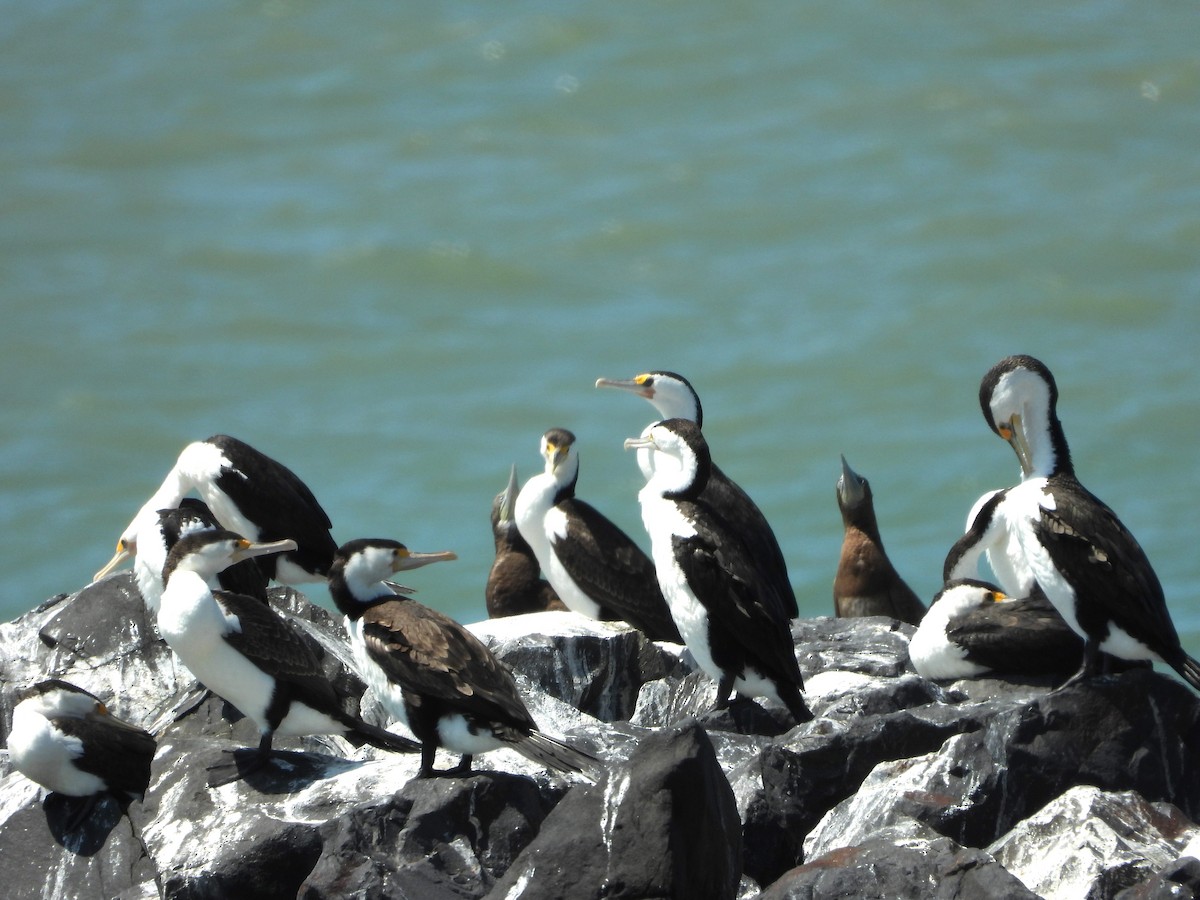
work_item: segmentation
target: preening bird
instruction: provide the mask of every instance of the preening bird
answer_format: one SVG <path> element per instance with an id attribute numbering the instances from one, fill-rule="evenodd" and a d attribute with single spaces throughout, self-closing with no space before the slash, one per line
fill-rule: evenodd
<path id="1" fill-rule="evenodd" d="M 345 617 L 345 624 L 360 674 L 392 714 L 406 725 L 422 743 L 421 777 L 470 773 L 473 755 L 508 746 L 535 762 L 565 772 L 584 772 L 598 765 L 593 757 L 539 731 L 520 696 L 511 673 L 478 638 L 460 624 L 441 613 L 393 591 L 386 580 L 394 573 L 456 557 L 452 552 L 415 553 L 392 539 L 361 539 L 348 542 L 338 550 L 328 583 L 332 600 Z M 449 770 L 435 770 L 434 763 L 438 746 L 462 755 L 459 764 Z"/>
<path id="2" fill-rule="evenodd" d="M 542 577 L 539 563 L 528 543 L 521 535 L 515 519 L 515 504 L 519 491 L 516 466 L 511 469 L 507 488 L 496 496 L 492 504 L 491 521 L 495 544 L 495 555 L 485 588 L 485 601 L 489 617 L 495 618 L 541 611 L 567 609 L 548 582 Z"/>
<path id="3" fill-rule="evenodd" d="M 1039 590 L 1029 597 L 1010 599 L 992 584 L 973 579 L 948 582 L 936 596 L 909 643 L 909 656 L 919 674 L 934 680 L 969 678 L 992 672 L 1014 675 L 1069 674 L 1077 669 L 1082 659 L 1083 641 L 1067 625 Z"/>
<path id="4" fill-rule="evenodd" d="M 725 708 L 733 690 L 747 696 L 769 696 L 784 704 L 798 723 L 813 718 L 802 697 L 803 681 L 796 657 L 788 618 L 784 614 L 772 582 L 764 579 L 736 530 L 704 500 L 703 489 L 711 468 L 707 445 L 696 422 L 671 418 L 652 427 L 642 436 L 626 440 L 625 447 L 651 449 L 652 476 L 639 494 L 643 520 L 650 537 L 659 584 L 686 644 L 701 669 L 718 682 L 716 708 Z"/>
<path id="5" fill-rule="evenodd" d="M 1141 546 L 1113 511 L 1078 482 L 1064 432 L 1057 413 L 1058 388 L 1047 366 L 1031 356 L 1019 355 L 1004 358 L 983 377 L 979 394 L 982 411 L 990 428 L 1012 446 L 1022 469 L 1022 482 L 1007 490 L 1002 502 L 1004 527 L 980 539 L 991 546 L 1011 546 L 1014 535 L 1029 571 L 1050 602 L 1085 643 L 1083 664 L 1069 684 L 1097 673 L 1101 651 L 1126 660 L 1162 660 L 1194 688 L 1200 690 L 1200 664 L 1185 653 L 1167 608 L 1162 587 Z"/>
<path id="6" fill-rule="evenodd" d="M 629 536 L 595 508 L 574 496 L 580 468 L 574 433 L 562 428 L 552 428 L 543 434 L 539 448 L 545 463 L 544 472 L 529 479 L 518 495 L 515 512 L 518 529 L 535 554 L 542 571 L 562 602 L 569 608 L 593 619 L 622 619 L 652 639 L 683 642 L 658 585 L 653 562 Z"/>
<path id="7" fill-rule="evenodd" d="M 261 737 L 256 756 L 241 771 L 243 775 L 270 763 L 274 735 L 340 734 L 394 752 L 414 752 L 420 748 L 412 741 L 370 724 L 344 710 L 342 700 L 326 677 L 306 639 L 275 611 L 257 599 L 210 589 L 209 582 L 218 572 L 237 561 L 289 550 L 293 542 L 252 543 L 229 531 L 201 531 L 182 537 L 170 551 L 164 570 L 165 587 L 158 622 L 162 637 L 197 679 L 257 724 Z"/>
<path id="8" fill-rule="evenodd" d="M 49 678 L 20 693 L 7 743 L 10 761 L 17 770 L 46 789 L 68 796 L 90 798 L 66 829 L 72 831 L 90 814 L 94 801 L 104 794 L 112 795 L 125 809 L 131 800 L 143 798 L 148 788 L 157 741 L 146 731 L 111 714 L 105 704 L 88 691 L 62 680 Z"/>
<path id="9" fill-rule="evenodd" d="M 884 550 L 873 504 L 873 495 L 869 482 L 852 470 L 842 455 L 842 472 L 836 484 L 837 499 L 843 522 L 844 532 L 839 561 L 833 587 L 835 612 L 838 617 L 888 616 L 913 625 L 918 625 L 925 613 L 925 605 L 897 572 Z"/>
<path id="10" fill-rule="evenodd" d="M 242 441 L 224 434 L 188 444 L 158 489 L 133 518 L 118 540 L 116 554 L 95 576 L 96 581 L 138 553 L 138 539 L 144 528 L 153 527 L 159 510 L 176 507 L 192 490 L 199 494 L 221 526 L 260 543 L 290 539 L 297 546 L 290 551 L 257 557 L 257 563 L 268 577 L 287 585 L 325 579 L 337 545 L 331 534 L 331 521 L 309 488 L 287 467 Z"/>
<path id="11" fill-rule="evenodd" d="M 741 534 L 751 558 L 782 603 L 785 614 L 790 618 L 798 617 L 798 607 L 788 572 L 785 558 L 773 530 L 761 510 L 742 488 L 713 463 L 703 497 L 707 504 Z M 703 429 L 703 411 L 699 396 L 686 378 L 674 372 L 656 371 L 640 374 L 629 380 L 599 378 L 594 386 L 616 388 L 644 398 L 654 406 L 661 420 L 680 418 L 690 420 Z M 638 450 L 639 466 L 647 480 L 652 476 L 652 455 L 644 450 Z M 652 424 L 641 434 L 646 436 Z"/>

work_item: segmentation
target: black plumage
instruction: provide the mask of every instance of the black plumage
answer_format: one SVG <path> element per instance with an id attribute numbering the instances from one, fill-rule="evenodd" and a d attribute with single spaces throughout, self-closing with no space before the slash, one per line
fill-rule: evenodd
<path id="1" fill-rule="evenodd" d="M 168 554 L 181 537 L 196 530 L 218 530 L 222 527 L 206 504 L 198 498 L 184 497 L 176 508 L 159 510 L 159 521 L 165 549 Z M 222 590 L 255 598 L 265 603 L 268 599 L 267 591 L 270 580 L 254 560 L 248 559 L 236 563 L 218 573 L 217 580 Z"/>
<path id="2" fill-rule="evenodd" d="M 1069 627 L 1041 592 L 1037 591 L 1028 597 L 980 604 L 967 612 L 951 618 L 946 629 L 947 639 L 962 648 L 968 660 L 993 671 L 1034 675 L 1074 673 L 1082 661 L 1083 641 Z"/>

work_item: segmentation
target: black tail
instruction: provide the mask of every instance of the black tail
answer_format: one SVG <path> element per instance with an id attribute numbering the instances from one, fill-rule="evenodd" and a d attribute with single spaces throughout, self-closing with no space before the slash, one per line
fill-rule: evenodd
<path id="1" fill-rule="evenodd" d="M 812 720 L 815 716 L 807 706 L 798 687 L 791 685 L 777 684 L 777 691 L 783 704 L 787 707 L 798 725 Z"/>
<path id="2" fill-rule="evenodd" d="M 532 731 L 527 738 L 513 745 L 514 749 L 532 761 L 563 772 L 590 775 L 603 768 L 601 761 L 592 755 L 538 731 Z"/>
<path id="3" fill-rule="evenodd" d="M 1182 659 L 1179 665 L 1175 666 L 1176 670 L 1185 681 L 1195 689 L 1200 691 L 1200 662 L 1184 653 Z"/>
<path id="4" fill-rule="evenodd" d="M 421 751 L 421 745 L 401 735 L 396 734 L 348 715 L 345 720 L 348 728 L 346 738 L 356 745 L 366 743 L 374 747 L 393 752 L 412 753 Z"/>

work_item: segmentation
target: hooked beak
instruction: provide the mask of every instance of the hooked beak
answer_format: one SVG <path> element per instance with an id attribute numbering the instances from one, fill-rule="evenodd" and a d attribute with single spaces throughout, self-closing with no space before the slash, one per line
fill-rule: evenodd
<path id="1" fill-rule="evenodd" d="M 1028 476 L 1032 473 L 1034 463 L 1031 451 L 1024 432 L 1020 413 L 1013 415 L 1009 422 L 998 426 L 999 434 L 1010 444 L 1017 456 L 1022 469 L 1023 475 Z"/>
<path id="2" fill-rule="evenodd" d="M 136 545 L 134 541 L 118 540 L 115 554 L 106 565 L 94 574 L 92 581 L 96 582 L 105 577 L 127 561 L 131 560 L 136 554 Z"/>
<path id="3" fill-rule="evenodd" d="M 595 383 L 595 387 L 612 387 L 633 393 L 646 399 L 651 399 L 654 395 L 654 390 L 652 386 L 646 383 L 644 379 L 639 376 L 639 378 L 623 380 L 603 378 L 598 378 Z"/>
<path id="4" fill-rule="evenodd" d="M 297 543 L 290 538 L 278 541 L 262 543 L 254 543 L 244 539 L 235 550 L 232 556 L 234 563 L 247 559 L 282 552 L 297 550 Z"/>
<path id="5" fill-rule="evenodd" d="M 454 560 L 458 557 L 453 551 L 419 552 L 405 550 L 394 557 L 391 571 L 396 572 L 414 569 L 436 562 Z"/>
<path id="6" fill-rule="evenodd" d="M 656 448 L 656 445 L 652 437 L 648 436 L 633 437 L 626 438 L 623 444 L 624 449 Z"/>

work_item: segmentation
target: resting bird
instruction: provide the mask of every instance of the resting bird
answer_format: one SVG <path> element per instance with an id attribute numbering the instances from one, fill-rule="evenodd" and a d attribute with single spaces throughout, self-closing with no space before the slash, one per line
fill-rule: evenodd
<path id="1" fill-rule="evenodd" d="M 783 703 L 798 723 L 813 718 L 801 695 L 803 681 L 795 655 L 789 621 L 773 591 L 773 583 L 763 578 L 736 530 L 704 500 L 703 489 L 710 472 L 709 450 L 697 424 L 684 419 L 669 419 L 650 428 L 648 434 L 625 441 L 625 447 L 651 449 L 653 474 L 639 495 L 644 524 L 650 536 L 658 580 L 686 644 L 701 669 L 718 682 L 716 709 L 725 708 L 733 690 L 747 696 L 768 696 Z"/>
<path id="2" fill-rule="evenodd" d="M 873 505 L 873 496 L 869 482 L 851 469 L 842 456 L 842 473 L 837 482 L 836 491 L 844 528 L 843 542 L 833 588 L 835 612 L 838 617 L 888 616 L 916 626 L 925 614 L 925 606 L 894 568 L 883 547 Z"/>
<path id="3" fill-rule="evenodd" d="M 542 577 L 537 559 L 526 540 L 521 536 L 514 517 L 515 502 L 519 492 L 516 468 L 514 464 L 506 489 L 495 497 L 492 507 L 491 520 L 495 544 L 495 556 L 485 589 L 486 608 L 490 617 L 495 618 L 551 610 L 567 610 L 566 606 L 559 599 L 552 586 Z"/>
<path id="4" fill-rule="evenodd" d="M 710 478 L 704 490 L 704 499 L 716 513 L 724 517 L 741 534 L 753 561 L 773 587 L 774 594 L 779 597 L 787 618 L 797 618 L 798 609 L 783 553 L 775 535 L 765 516 L 745 491 L 713 463 Z M 677 373 L 661 371 L 640 374 L 631 380 L 598 379 L 595 387 L 612 387 L 632 393 L 649 401 L 658 412 L 660 419 L 684 418 L 703 428 L 703 410 L 698 395 L 688 380 Z M 650 454 L 639 451 L 638 460 L 644 476 L 649 480 L 652 466 Z"/>
<path id="5" fill-rule="evenodd" d="M 338 550 L 329 579 L 330 595 L 342 614 L 360 674 L 385 706 L 417 736 L 422 746 L 420 777 L 469 774 L 475 754 L 507 746 L 543 765 L 565 772 L 584 772 L 598 764 L 593 757 L 539 731 L 520 696 L 511 674 L 479 639 L 453 619 L 393 591 L 386 580 L 393 573 L 456 557 L 450 552 L 414 553 L 398 542 L 385 539 L 362 539 L 349 542 Z M 433 767 L 438 746 L 462 755 L 459 764 L 449 770 L 437 770 Z"/>
<path id="6" fill-rule="evenodd" d="M 1022 482 L 1006 491 L 1001 505 L 1005 515 L 993 518 L 994 525 L 980 534 L 978 547 L 1011 547 L 1014 537 L 1031 575 L 1066 622 L 1085 642 L 1083 664 L 1067 685 L 1099 673 L 1101 652 L 1128 660 L 1162 660 L 1192 686 L 1200 691 L 1200 663 L 1185 653 L 1166 606 L 1162 587 L 1142 548 L 1114 512 L 1081 484 L 1075 474 L 1064 431 L 1057 414 L 1058 388 L 1048 368 L 1034 357 L 1019 355 L 1003 359 L 983 377 L 979 397 L 988 426 L 1012 446 L 1022 469 Z"/>
<path id="7" fill-rule="evenodd" d="M 395 752 L 414 752 L 420 748 L 414 742 L 361 720 L 343 709 L 341 698 L 324 674 L 307 640 L 275 611 L 257 599 L 210 589 L 208 582 L 222 569 L 240 560 L 289 549 L 290 541 L 254 544 L 229 531 L 200 531 L 181 538 L 170 551 L 164 571 L 165 588 L 158 620 L 162 637 L 197 679 L 257 724 L 261 737 L 257 753 L 241 774 L 260 769 L 271 761 L 274 735 L 337 734 Z M 226 781 L 209 780 L 213 786 Z"/>
<path id="8" fill-rule="evenodd" d="M 153 526 L 158 510 L 176 507 L 190 491 L 196 490 L 222 527 L 260 542 L 292 540 L 297 548 L 256 558 L 267 577 L 288 585 L 324 579 L 337 546 L 330 532 L 330 520 L 309 489 L 291 470 L 242 441 L 224 434 L 188 444 L 158 489 L 135 516 L 118 540 L 116 554 L 95 576 L 96 581 L 138 553 L 139 532 Z"/>
<path id="9" fill-rule="evenodd" d="M 131 800 L 143 798 L 147 790 L 157 741 L 148 732 L 113 715 L 95 695 L 63 680 L 49 678 L 20 693 L 7 743 L 10 760 L 15 768 L 31 780 L 54 792 L 73 797 L 88 798 L 65 829 L 71 832 L 87 818 L 99 796 L 112 795 L 125 810 Z"/>
<path id="10" fill-rule="evenodd" d="M 1026 598 L 1009 599 L 992 584 L 972 579 L 949 582 L 936 596 L 909 643 L 909 655 L 918 673 L 933 680 L 969 678 L 991 672 L 1018 675 L 1068 674 L 1077 670 L 1082 658 L 1083 643 L 1039 591 Z"/>
<path id="11" fill-rule="evenodd" d="M 532 548 L 545 576 L 563 603 L 569 608 L 591 618 L 620 618 L 653 639 L 683 643 L 658 584 L 653 563 L 628 535 L 588 503 L 574 497 L 580 465 L 573 432 L 554 427 L 543 434 L 540 447 L 546 465 L 543 473 L 528 480 L 518 495 L 515 512 L 520 533 Z"/>

